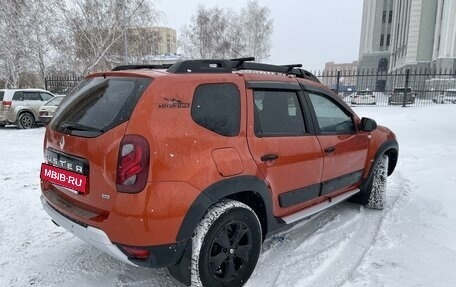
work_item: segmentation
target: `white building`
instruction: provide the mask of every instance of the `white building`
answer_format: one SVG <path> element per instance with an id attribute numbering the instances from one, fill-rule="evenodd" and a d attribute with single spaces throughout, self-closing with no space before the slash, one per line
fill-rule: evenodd
<path id="1" fill-rule="evenodd" d="M 386 69 L 390 72 L 403 68 L 432 68 L 452 70 L 456 70 L 456 0 L 364 0 L 362 30 L 360 42 L 359 67 L 363 69 L 382 71 Z"/>

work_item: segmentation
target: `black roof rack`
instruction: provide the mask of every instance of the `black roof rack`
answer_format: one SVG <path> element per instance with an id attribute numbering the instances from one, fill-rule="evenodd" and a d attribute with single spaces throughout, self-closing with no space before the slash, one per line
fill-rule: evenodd
<path id="1" fill-rule="evenodd" d="M 113 68 L 112 71 L 118 71 L 136 69 L 167 69 L 169 68 L 174 64 L 131 64 L 129 65 L 120 65 Z"/>
<path id="2" fill-rule="evenodd" d="M 118 71 L 134 69 L 167 69 L 167 72 L 172 73 L 231 73 L 234 71 L 248 70 L 255 71 L 261 71 L 277 73 L 289 75 L 293 75 L 297 77 L 319 82 L 318 78 L 308 71 L 301 68 L 302 64 L 280 65 L 276 65 L 253 62 L 256 59 L 253 57 L 243 57 L 245 58 L 223 59 L 207 59 L 185 60 L 179 61 L 173 64 L 167 64 L 155 65 L 143 64 L 123 65 L 113 68 L 112 71 Z"/>
<path id="3" fill-rule="evenodd" d="M 167 71 L 171 73 L 231 73 L 234 71 L 248 70 L 257 71 L 261 71 L 292 75 L 297 77 L 319 82 L 318 78 L 308 71 L 301 69 L 302 65 L 300 64 L 284 65 L 276 65 L 252 62 L 256 59 L 253 57 L 247 57 L 243 58 L 237 58 L 229 60 L 227 59 L 208 59 L 186 60 L 180 61 L 171 66 Z"/>

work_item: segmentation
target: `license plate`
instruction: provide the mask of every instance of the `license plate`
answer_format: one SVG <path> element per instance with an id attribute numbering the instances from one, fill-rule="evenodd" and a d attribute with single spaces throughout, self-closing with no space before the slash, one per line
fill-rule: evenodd
<path id="1" fill-rule="evenodd" d="M 42 162 L 41 169 L 40 178 L 50 182 L 76 191 L 80 193 L 87 193 L 87 176 L 74 172 L 43 163 Z"/>

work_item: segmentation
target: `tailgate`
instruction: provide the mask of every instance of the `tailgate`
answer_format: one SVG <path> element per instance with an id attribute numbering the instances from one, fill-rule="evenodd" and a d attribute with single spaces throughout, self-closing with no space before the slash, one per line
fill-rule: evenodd
<path id="1" fill-rule="evenodd" d="M 46 132 L 44 144 L 45 162 L 42 167 L 41 178 L 45 183 L 43 193 L 47 199 L 66 211 L 66 213 L 74 213 L 77 208 L 107 216 L 112 208 L 117 194 L 117 176 L 120 146 L 127 129 L 128 122 L 135 107 L 145 90 L 153 82 L 151 78 L 128 76 L 104 76 L 86 78 L 62 101 L 50 123 L 50 127 Z"/>

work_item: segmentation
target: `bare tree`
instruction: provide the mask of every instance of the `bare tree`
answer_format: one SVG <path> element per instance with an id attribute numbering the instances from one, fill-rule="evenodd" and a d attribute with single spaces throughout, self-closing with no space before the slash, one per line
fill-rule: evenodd
<path id="1" fill-rule="evenodd" d="M 270 43 L 270 39 L 273 27 L 273 23 L 269 15 L 270 13 L 268 8 L 259 6 L 257 0 L 248 2 L 247 7 L 238 13 L 227 9 L 198 7 L 196 16 L 192 17 L 191 24 L 182 29 L 179 45 L 186 56 L 192 58 L 224 58 L 246 56 L 254 56 L 259 60 L 263 60 L 269 57 Z"/>
<path id="2" fill-rule="evenodd" d="M 273 29 L 273 21 L 270 17 L 270 12 L 268 8 L 259 6 L 258 0 L 248 1 L 247 7 L 241 11 L 240 21 L 244 27 L 242 35 L 244 36 L 245 49 L 244 52 L 246 55 L 253 56 L 259 61 L 265 60 L 269 57 L 269 53 L 271 46 L 270 39 Z"/>
<path id="3" fill-rule="evenodd" d="M 1 13 L 0 22 L 0 43 L 2 43 L 0 46 L 0 79 L 5 87 L 16 87 L 19 85 L 20 75 L 24 70 L 24 66 L 26 59 L 25 36 L 24 5 L 21 1 L 7 0 L 0 0 Z"/>
<path id="4" fill-rule="evenodd" d="M 60 14 L 64 20 L 66 30 L 60 33 L 60 42 L 62 48 L 72 52 L 73 62 L 78 63 L 81 68 L 81 73 L 84 74 L 99 69 L 108 69 L 112 67 L 113 63 L 119 63 L 123 61 L 124 52 L 121 40 L 125 33 L 128 33 L 128 27 L 136 27 L 149 26 L 157 20 L 159 15 L 156 11 L 153 2 L 142 0 L 135 0 L 131 1 L 121 0 L 77 0 L 66 6 L 66 0 L 55 0 L 55 4 Z"/>

